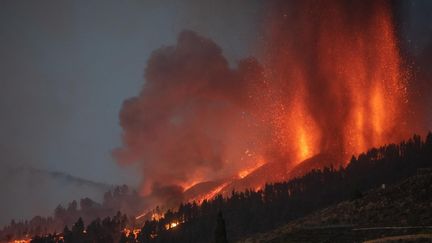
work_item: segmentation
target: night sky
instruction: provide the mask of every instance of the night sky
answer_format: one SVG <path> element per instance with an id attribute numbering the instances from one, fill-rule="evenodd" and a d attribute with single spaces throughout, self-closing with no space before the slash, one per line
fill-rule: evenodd
<path id="1" fill-rule="evenodd" d="M 141 178 L 132 167 L 120 167 L 112 157 L 110 152 L 121 144 L 121 132 L 118 115 L 123 101 L 137 94 L 144 83 L 143 72 L 151 52 L 158 48 L 175 43 L 178 33 L 185 29 L 193 30 L 201 35 L 213 39 L 223 50 L 231 65 L 235 65 L 237 60 L 249 56 L 256 56 L 262 29 L 263 1 L 232 1 L 226 0 L 186 1 L 27 1 L 5 0 L 0 2 L 0 181 L 1 200 L 0 205 L 0 225 L 7 223 L 11 218 L 24 219 L 39 214 L 46 215 L 51 213 L 56 205 L 86 196 L 100 200 L 104 186 L 123 184 L 136 186 Z M 427 53 L 432 53 L 432 1 L 418 0 L 399 4 L 398 22 L 404 50 L 416 60 L 432 59 Z M 81 179 L 100 183 L 101 187 L 90 186 L 85 183 L 77 183 Z M 77 177 L 52 176 L 53 172 L 61 172 Z M 426 75 L 432 76 L 431 70 Z"/>

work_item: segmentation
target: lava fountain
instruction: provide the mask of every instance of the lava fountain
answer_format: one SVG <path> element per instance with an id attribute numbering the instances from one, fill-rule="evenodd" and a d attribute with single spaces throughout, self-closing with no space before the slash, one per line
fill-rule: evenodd
<path id="1" fill-rule="evenodd" d="M 270 3 L 271 13 L 268 19 L 267 43 L 264 49 L 265 69 L 265 78 L 258 91 L 265 93 L 260 95 L 262 116 L 274 127 L 274 139 L 282 151 L 290 151 L 294 161 L 301 161 L 315 154 L 324 152 L 329 153 L 345 161 L 352 155 L 364 151 L 370 147 L 398 141 L 409 135 L 406 125 L 407 93 L 406 71 L 402 67 L 402 63 L 398 48 L 392 17 L 390 4 L 386 1 L 282 1 Z"/>

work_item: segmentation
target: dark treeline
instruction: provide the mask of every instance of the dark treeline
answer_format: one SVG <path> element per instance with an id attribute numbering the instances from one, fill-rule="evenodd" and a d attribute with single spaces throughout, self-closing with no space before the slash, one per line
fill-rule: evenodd
<path id="1" fill-rule="evenodd" d="M 322 170 L 315 170 L 302 177 L 285 182 L 269 184 L 259 191 L 247 190 L 243 192 L 232 192 L 231 196 L 227 198 L 220 196 L 199 205 L 194 202 L 180 205 L 176 211 L 167 211 L 160 220 L 146 221 L 137 237 L 132 234 L 127 235 L 121 232 L 123 221 L 119 220 L 119 216 L 102 220 L 98 219 L 89 224 L 85 231 L 79 220 L 75 225 L 80 225 L 78 230 L 74 225 L 75 233 L 81 236 L 73 241 L 67 238 L 70 232 L 65 230 L 62 242 L 186 242 L 214 242 L 218 216 L 218 212 L 223 212 L 228 240 L 233 241 L 254 233 L 267 231 L 289 221 L 300 217 L 319 209 L 341 201 L 362 197 L 362 192 L 386 184 L 393 183 L 415 174 L 418 168 L 432 167 L 432 136 L 430 132 L 424 141 L 416 135 L 398 145 L 392 144 L 370 150 L 351 159 L 350 163 L 344 168 L 326 168 Z M 53 236 L 36 238 L 32 242 L 52 242 L 59 241 Z M 110 228 L 110 224 L 118 225 Z"/>
<path id="2" fill-rule="evenodd" d="M 262 190 L 256 191 L 248 190 L 244 192 L 233 192 L 231 196 L 225 199 L 219 196 L 212 200 L 203 202 L 200 206 L 194 203 L 181 204 L 176 212 L 167 212 L 164 219 L 157 221 L 150 221 L 146 222 L 137 242 L 212 242 L 218 210 L 222 211 L 226 222 L 228 239 L 232 241 L 257 232 L 263 232 L 319 209 L 341 201 L 361 197 L 362 192 L 386 184 L 390 184 L 408 177 L 416 173 L 418 168 L 432 167 L 432 136 L 430 132 L 424 141 L 416 135 L 398 145 L 392 144 L 377 148 L 370 149 L 369 151 L 351 159 L 350 163 L 344 168 L 326 168 L 322 170 L 315 170 L 302 177 L 285 182 L 266 185 Z M 166 230 L 164 225 L 176 220 L 184 222 L 174 229 Z M 151 236 L 157 234 L 157 238 Z"/>
<path id="3" fill-rule="evenodd" d="M 96 242 L 112 243 L 117 242 L 127 242 L 127 240 L 133 240 L 126 237 L 123 231 L 127 224 L 128 220 L 127 215 L 122 215 L 119 211 L 114 217 L 107 217 L 102 220 L 101 221 L 98 217 L 95 221 L 94 219 L 86 228 L 82 219 L 83 218 L 79 218 L 75 224 L 74 223 L 70 230 L 66 225 L 63 231 L 59 234 L 55 233 L 42 236 L 37 236 L 32 239 L 31 242 L 36 243 L 73 242 L 73 243 Z M 133 234 L 128 234 L 134 238 Z"/>
<path id="4" fill-rule="evenodd" d="M 84 198 L 79 201 L 79 203 L 75 200 L 69 203 L 67 207 L 59 205 L 55 208 L 53 216 L 47 217 L 36 216 L 29 220 L 17 222 L 13 219 L 9 225 L 4 227 L 0 232 L 0 242 L 15 239 L 25 238 L 26 236 L 43 235 L 55 232 L 62 232 L 65 226 L 71 226 L 80 218 L 85 222 L 90 222 L 97 218 L 103 218 L 114 215 L 119 211 L 125 212 L 129 215 L 135 215 L 143 206 L 142 199 L 136 192 L 131 190 L 125 185 L 113 188 L 104 194 L 104 198 L 102 203 L 98 203 L 89 198 Z M 127 220 L 132 224 L 134 223 L 132 219 Z"/>

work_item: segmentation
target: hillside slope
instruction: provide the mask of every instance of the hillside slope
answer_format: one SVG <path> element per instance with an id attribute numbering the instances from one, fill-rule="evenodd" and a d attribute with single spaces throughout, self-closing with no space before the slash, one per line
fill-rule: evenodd
<path id="1" fill-rule="evenodd" d="M 416 175 L 391 186 L 384 186 L 369 191 L 363 195 L 359 194 L 357 200 L 345 201 L 314 213 L 301 219 L 292 222 L 273 231 L 253 236 L 240 242 L 360 242 L 388 236 L 405 235 L 410 235 L 412 242 L 424 242 L 415 238 L 415 234 L 424 233 L 420 236 L 428 242 L 432 242 L 432 169 L 420 169 Z M 385 243 L 399 238 L 383 239 Z"/>

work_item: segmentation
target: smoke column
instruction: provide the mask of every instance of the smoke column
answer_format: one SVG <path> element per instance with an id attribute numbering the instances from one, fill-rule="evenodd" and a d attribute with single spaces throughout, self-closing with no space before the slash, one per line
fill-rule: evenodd
<path id="1" fill-rule="evenodd" d="M 231 176 L 238 168 L 234 160 L 240 158 L 232 153 L 244 153 L 249 137 L 254 134 L 248 126 L 247 115 L 243 111 L 249 102 L 248 93 L 245 87 L 259 68 L 253 59 L 240 61 L 237 69 L 231 69 L 220 48 L 213 42 L 190 31 L 181 32 L 176 45 L 165 47 L 155 51 L 150 58 L 145 73 L 146 82 L 139 96 L 125 101 L 120 114 L 120 122 L 124 130 L 123 139 L 125 146 L 113 152 L 120 163 L 140 163 L 144 176 L 142 194 L 149 194 L 157 187 L 159 192 L 164 187 L 176 185 L 179 191 L 199 181 Z"/>

